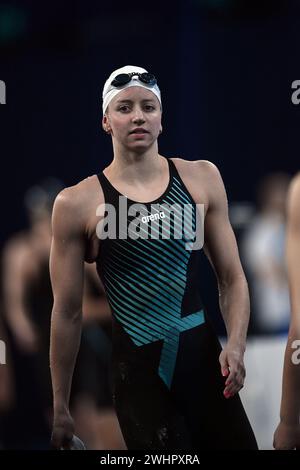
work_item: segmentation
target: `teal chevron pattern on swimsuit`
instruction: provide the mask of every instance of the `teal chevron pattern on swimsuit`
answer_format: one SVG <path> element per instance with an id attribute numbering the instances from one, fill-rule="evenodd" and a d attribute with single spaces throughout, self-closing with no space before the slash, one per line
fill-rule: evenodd
<path id="1" fill-rule="evenodd" d="M 188 203 L 191 208 L 190 213 L 185 214 L 185 230 L 182 238 L 174 238 L 182 228 L 179 215 L 174 211 L 173 216 L 168 218 L 170 225 L 170 233 L 174 235 L 166 240 L 161 236 L 163 230 L 159 225 L 159 221 L 151 226 L 151 231 L 156 231 L 159 236 L 155 240 L 138 238 L 133 240 L 132 238 L 112 241 L 109 255 L 105 261 L 104 268 L 104 278 L 107 295 L 114 314 L 137 347 L 158 341 L 163 341 L 158 371 L 159 376 L 170 389 L 176 364 L 180 333 L 200 325 L 205 322 L 203 310 L 192 312 L 182 317 L 182 304 L 187 282 L 188 263 L 192 252 L 186 249 L 186 243 L 190 241 L 187 234 L 195 232 L 196 222 L 196 208 L 188 194 L 183 190 L 180 181 L 173 176 L 172 185 L 160 202 L 162 204 L 183 206 Z"/>

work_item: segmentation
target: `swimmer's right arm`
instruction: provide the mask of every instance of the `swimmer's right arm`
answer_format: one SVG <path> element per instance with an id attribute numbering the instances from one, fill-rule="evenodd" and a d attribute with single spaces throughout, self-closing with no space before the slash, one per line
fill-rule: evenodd
<path id="1" fill-rule="evenodd" d="M 52 241 L 50 259 L 50 273 L 54 299 L 51 322 L 50 363 L 53 393 L 54 419 L 52 437 L 52 444 L 54 448 L 68 447 L 74 434 L 74 424 L 69 412 L 69 403 L 73 372 L 81 338 L 83 278 L 85 246 L 83 213 L 74 188 L 67 188 L 60 193 L 55 202 L 52 219 Z"/>

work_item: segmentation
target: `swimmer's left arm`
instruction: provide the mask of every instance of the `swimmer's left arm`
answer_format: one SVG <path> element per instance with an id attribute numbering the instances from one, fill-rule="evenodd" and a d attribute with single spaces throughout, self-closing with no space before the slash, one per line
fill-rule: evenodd
<path id="1" fill-rule="evenodd" d="M 227 334 L 227 343 L 219 358 L 221 366 L 222 375 L 227 377 L 224 392 L 224 396 L 228 398 L 238 392 L 243 385 L 245 376 L 245 369 L 243 360 L 246 344 L 246 340 L 250 311 L 250 307 L 248 287 L 239 256 L 236 240 L 228 216 L 228 205 L 226 193 L 222 179 L 217 168 L 211 162 L 202 162 L 202 171 L 206 172 L 208 199 L 208 207 L 205 220 L 204 249 L 215 272 L 218 281 L 220 309 L 226 326 Z"/>

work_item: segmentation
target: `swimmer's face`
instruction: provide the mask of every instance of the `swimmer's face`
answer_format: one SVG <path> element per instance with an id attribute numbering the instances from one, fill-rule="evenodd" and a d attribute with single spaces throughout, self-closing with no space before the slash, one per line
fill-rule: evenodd
<path id="1" fill-rule="evenodd" d="M 141 87 L 134 86 L 125 89 L 114 97 L 109 104 L 107 111 L 103 118 L 102 123 L 103 128 L 111 133 L 113 139 L 130 150 L 138 149 L 145 150 L 155 142 L 161 130 L 161 109 L 160 104 L 157 98 L 151 91 Z M 135 128 L 142 128 L 147 132 L 131 133 Z"/>

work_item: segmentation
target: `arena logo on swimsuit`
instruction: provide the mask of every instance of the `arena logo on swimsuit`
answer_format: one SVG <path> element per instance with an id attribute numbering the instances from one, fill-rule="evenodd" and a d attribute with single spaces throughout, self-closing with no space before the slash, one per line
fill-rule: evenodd
<path id="1" fill-rule="evenodd" d="M 0 365 L 2 365 L 6 364 L 6 346 L 4 341 L 2 340 L 0 340 Z"/>
<path id="2" fill-rule="evenodd" d="M 181 240 L 185 242 L 185 249 L 190 251 L 202 249 L 204 242 L 204 204 L 196 204 L 196 210 L 192 204 L 180 204 L 176 203 L 172 204 L 164 203 L 160 204 L 156 203 L 151 204 L 135 203 L 128 206 L 127 198 L 123 196 L 119 196 L 119 206 L 117 211 L 114 205 L 108 203 L 99 205 L 96 211 L 96 215 L 101 218 L 96 227 L 96 233 L 99 239 L 103 240 L 107 239 L 114 240 L 118 239 L 123 240 L 130 238 L 135 240 L 139 239 L 170 240 Z"/>
<path id="3" fill-rule="evenodd" d="M 6 104 L 6 86 L 4 81 L 0 80 L 0 104 Z"/>
<path id="4" fill-rule="evenodd" d="M 166 217 L 165 213 L 162 210 L 161 212 L 142 217 L 142 221 L 143 223 L 147 223 L 147 222 L 155 220 L 162 219 Z"/>

